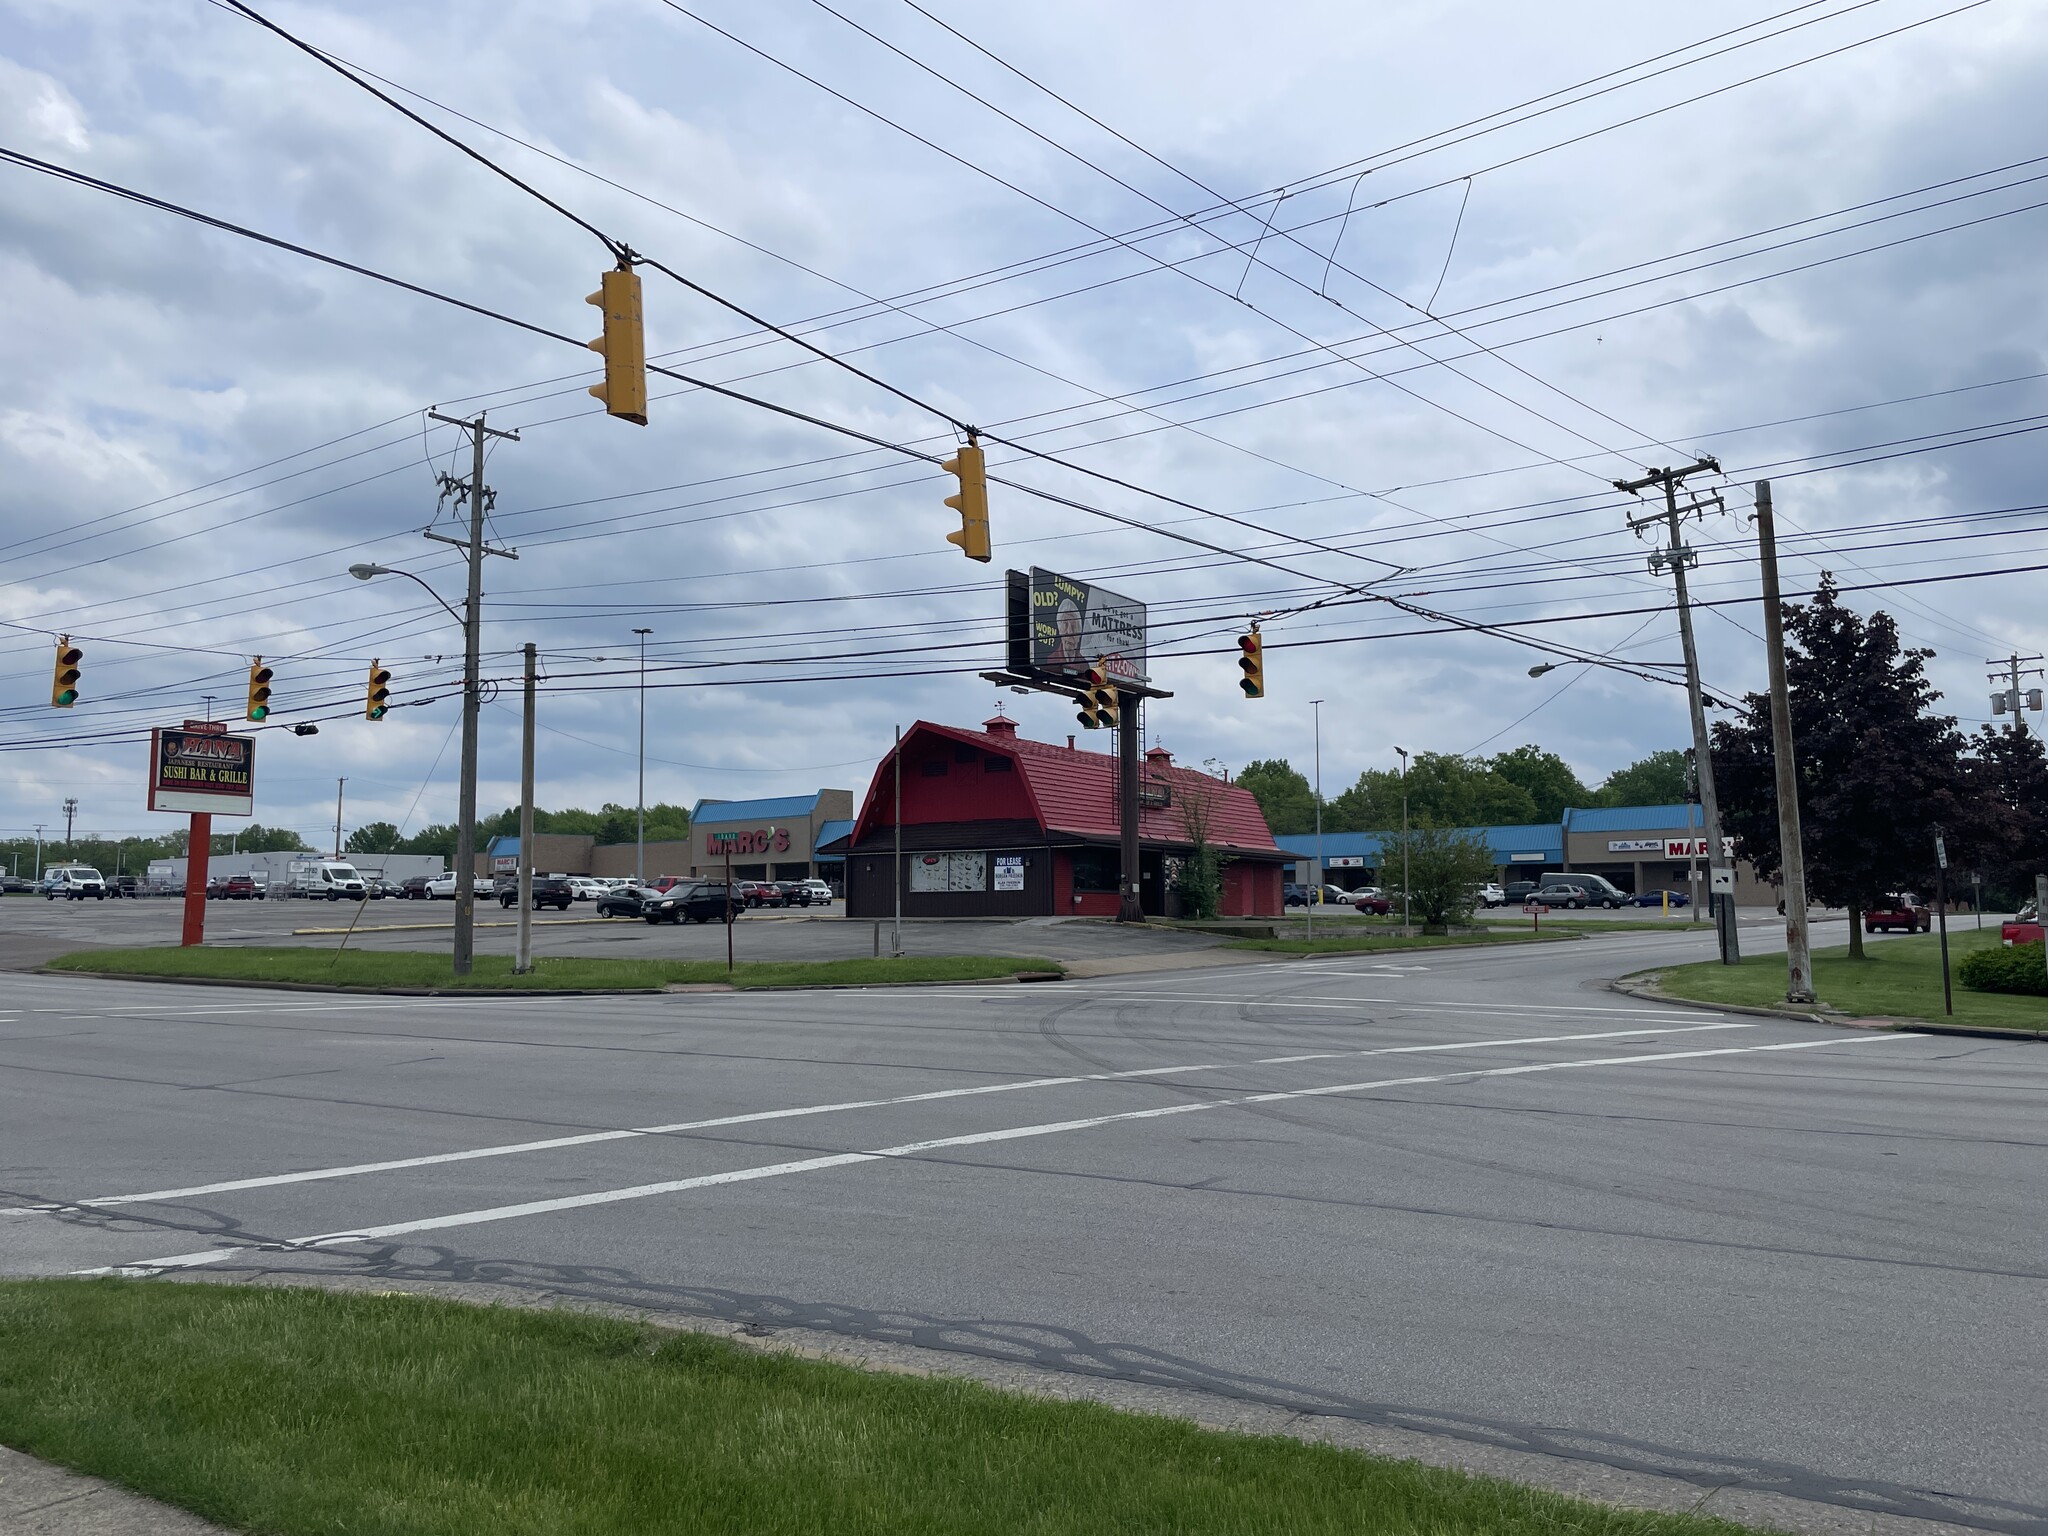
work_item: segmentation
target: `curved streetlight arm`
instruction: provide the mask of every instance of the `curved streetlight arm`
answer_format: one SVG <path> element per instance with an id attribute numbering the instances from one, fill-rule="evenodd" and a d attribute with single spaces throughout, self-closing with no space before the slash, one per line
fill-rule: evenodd
<path id="1" fill-rule="evenodd" d="M 397 575 L 413 581 L 435 599 L 458 625 L 466 627 L 466 620 L 427 583 L 412 572 L 401 569 L 365 563 L 352 565 L 348 572 L 357 579 L 367 581 L 381 575 Z"/>

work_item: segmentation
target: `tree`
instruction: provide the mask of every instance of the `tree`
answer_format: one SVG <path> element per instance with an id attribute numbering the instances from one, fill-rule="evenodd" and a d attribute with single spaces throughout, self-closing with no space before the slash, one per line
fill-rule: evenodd
<path id="1" fill-rule="evenodd" d="M 394 823 L 380 821 L 366 824 L 351 831 L 345 842 L 345 852 L 354 853 L 388 854 L 396 851 L 400 840 L 399 830 Z"/>
<path id="2" fill-rule="evenodd" d="M 1536 809 L 1532 821 L 1561 822 L 1566 807 L 1587 805 L 1591 797 L 1586 787 L 1563 759 L 1532 744 L 1527 744 L 1489 759 L 1485 765 L 1494 775 L 1527 793 Z"/>
<path id="3" fill-rule="evenodd" d="M 1179 813 L 1188 842 L 1192 845 L 1192 852 L 1178 860 L 1172 883 L 1182 903 L 1182 917 L 1209 921 L 1219 915 L 1225 859 L 1209 838 L 1215 810 L 1214 780 L 1191 774 L 1180 774 L 1171 781 L 1172 800 Z M 1205 765 L 1219 771 L 1221 763 Z"/>
<path id="4" fill-rule="evenodd" d="M 226 853 L 232 848 L 241 853 L 285 851 L 290 852 L 311 851 L 299 833 L 290 829 L 267 827 L 253 821 L 238 831 L 225 833 L 217 832 L 213 835 L 211 852 Z"/>
<path id="5" fill-rule="evenodd" d="M 1935 872 L 1934 836 L 1938 827 L 1948 832 L 1952 863 L 1981 839 L 1981 824 L 1964 799 L 1963 741 L 1953 718 L 1931 712 L 1940 697 L 1924 676 L 1931 650 L 1901 650 L 1895 621 L 1881 610 L 1866 620 L 1840 603 L 1832 577 L 1825 572 L 1810 604 L 1785 604 L 1786 662 L 1809 893 L 1824 904 L 1850 909 L 1850 958 L 1863 959 L 1861 914 L 1901 888 L 1932 891 Z M 1747 694 L 1738 721 L 1716 723 L 1712 748 L 1723 826 L 1765 879 L 1781 869 L 1769 702 L 1765 694 Z"/>
<path id="6" fill-rule="evenodd" d="M 2032 897 L 2036 873 L 2048 870 L 2048 755 L 2039 736 L 2018 728 L 2001 729 L 1986 725 L 1972 743 L 1973 753 L 1965 765 L 1966 800 L 1975 822 L 1976 835 L 1971 839 L 1971 863 L 1981 874 L 1990 897 L 2001 906 L 2015 906 Z"/>
<path id="7" fill-rule="evenodd" d="M 1476 905 L 1478 888 L 1493 878 L 1495 866 L 1491 850 L 1478 836 L 1463 830 L 1428 823 L 1412 826 L 1404 839 L 1398 832 L 1383 841 L 1382 872 L 1396 898 L 1405 894 L 1411 919 L 1420 919 L 1426 932 L 1443 933 L 1450 922 L 1468 916 Z M 1402 875 L 1404 849 L 1406 857 L 1406 879 Z"/>
<path id="8" fill-rule="evenodd" d="M 1258 802 L 1271 830 L 1277 836 L 1313 831 L 1315 807 L 1310 781 L 1283 759 L 1250 761 L 1238 775 L 1236 782 L 1251 793 Z"/>
<path id="9" fill-rule="evenodd" d="M 1680 748 L 1657 752 L 1611 774 L 1593 795 L 1587 804 L 1609 807 L 1678 804 L 1688 799 L 1687 755 Z"/>
<path id="10" fill-rule="evenodd" d="M 1331 800 L 1325 810 L 1324 825 L 1326 830 L 1345 832 L 1367 832 L 1399 827 L 1401 818 L 1399 775 L 1385 770 L 1365 770 L 1353 785 Z"/>
<path id="11" fill-rule="evenodd" d="M 1538 821 L 1536 802 L 1526 790 L 1493 771 L 1488 765 L 1454 754 L 1424 752 L 1412 758 L 1405 785 L 1410 825 L 1427 821 L 1442 826 L 1525 824 Z M 1382 832 L 1398 830 L 1402 824 L 1403 778 L 1397 770 L 1367 770 L 1351 788 L 1332 801 L 1324 823 L 1329 830 Z"/>

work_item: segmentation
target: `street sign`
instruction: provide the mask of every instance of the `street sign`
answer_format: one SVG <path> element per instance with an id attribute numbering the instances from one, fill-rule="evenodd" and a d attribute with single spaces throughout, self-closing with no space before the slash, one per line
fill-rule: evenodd
<path id="1" fill-rule="evenodd" d="M 254 737 L 230 735 L 218 724 L 199 722 L 207 729 L 153 729 L 147 807 L 153 811 L 252 816 Z"/>
<path id="2" fill-rule="evenodd" d="M 1948 869 L 1949 863 L 1943 834 L 1936 833 L 1935 845 L 1938 867 L 1943 870 Z"/>
<path id="3" fill-rule="evenodd" d="M 1717 894 L 1732 894 L 1734 890 L 1734 871 L 1726 866 L 1713 869 L 1711 876 L 1711 891 Z"/>

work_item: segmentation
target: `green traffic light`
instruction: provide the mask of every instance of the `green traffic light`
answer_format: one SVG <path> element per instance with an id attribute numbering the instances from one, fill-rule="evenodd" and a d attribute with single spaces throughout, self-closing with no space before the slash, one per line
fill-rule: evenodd
<path id="1" fill-rule="evenodd" d="M 69 705 L 74 704 L 78 696 L 76 689 L 64 689 L 57 695 L 57 702 L 61 705 Z"/>

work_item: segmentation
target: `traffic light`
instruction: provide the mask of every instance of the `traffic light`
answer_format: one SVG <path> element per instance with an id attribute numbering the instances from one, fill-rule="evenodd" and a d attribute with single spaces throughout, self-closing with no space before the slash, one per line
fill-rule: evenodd
<path id="1" fill-rule="evenodd" d="M 77 700 L 82 651 L 71 644 L 68 636 L 63 636 L 57 644 L 51 698 L 52 707 L 72 708 Z"/>
<path id="2" fill-rule="evenodd" d="M 255 657 L 249 670 L 246 718 L 253 722 L 260 722 L 266 719 L 270 711 L 269 700 L 271 692 L 270 684 L 273 676 L 273 670 L 263 665 L 261 657 Z"/>
<path id="3" fill-rule="evenodd" d="M 365 718 L 378 721 L 388 713 L 389 686 L 391 679 L 390 670 L 382 668 L 380 661 L 373 660 L 368 676 L 365 711 Z"/>
<path id="4" fill-rule="evenodd" d="M 603 335 L 587 345 L 605 357 L 604 383 L 590 387 L 588 393 L 605 403 L 607 414 L 641 425 L 647 424 L 647 394 L 645 349 L 640 278 L 630 267 L 622 267 L 602 273 L 600 290 L 585 300 L 603 311 Z"/>
<path id="5" fill-rule="evenodd" d="M 942 469 L 959 478 L 959 492 L 944 499 L 946 505 L 959 511 L 962 522 L 961 530 L 946 535 L 946 540 L 959 546 L 968 558 L 985 563 L 992 559 L 984 455 L 975 438 L 971 434 L 968 443 L 959 449 L 955 457 L 942 463 Z"/>
<path id="6" fill-rule="evenodd" d="M 1262 636 L 1255 626 L 1248 632 L 1239 636 L 1237 642 L 1241 652 L 1239 664 L 1242 674 L 1240 686 L 1247 699 L 1263 698 L 1265 694 L 1263 669 Z"/>
<path id="7" fill-rule="evenodd" d="M 1109 680 L 1105 660 L 1097 662 L 1084 673 L 1085 690 L 1081 698 L 1077 718 L 1083 726 L 1091 729 L 1116 726 L 1118 722 L 1118 699 L 1116 690 Z"/>

